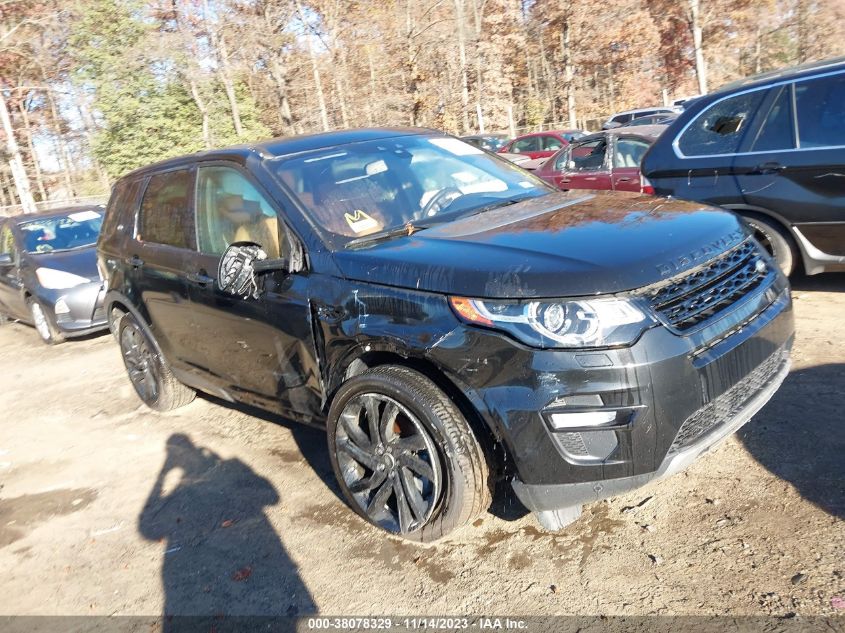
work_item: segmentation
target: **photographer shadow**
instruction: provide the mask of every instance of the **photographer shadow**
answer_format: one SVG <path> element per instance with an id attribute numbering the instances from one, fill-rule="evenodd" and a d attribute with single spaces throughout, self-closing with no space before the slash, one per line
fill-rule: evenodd
<path id="1" fill-rule="evenodd" d="M 168 439 L 166 458 L 139 517 L 139 531 L 146 539 L 163 542 L 162 582 L 165 596 L 164 607 L 165 622 L 173 615 L 236 616 L 290 616 L 316 612 L 316 607 L 308 590 L 265 513 L 265 508 L 279 503 L 280 497 L 273 485 L 237 458 L 224 459 L 210 450 L 197 446 L 185 434 L 174 434 Z"/>

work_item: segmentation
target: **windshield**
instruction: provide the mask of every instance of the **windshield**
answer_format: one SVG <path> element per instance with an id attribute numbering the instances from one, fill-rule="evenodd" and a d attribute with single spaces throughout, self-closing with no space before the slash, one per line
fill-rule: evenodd
<path id="1" fill-rule="evenodd" d="M 431 224 L 531 197 L 546 195 L 553 190 L 544 182 L 509 163 L 453 137 L 404 136 L 350 144 L 271 162 L 277 175 L 297 197 L 315 224 L 327 232 L 330 241 L 340 244 L 406 227 L 419 229 Z"/>
<path id="2" fill-rule="evenodd" d="M 90 246 L 96 243 L 102 222 L 102 213 L 93 209 L 77 211 L 61 216 L 55 216 L 35 219 L 19 223 L 23 238 L 23 247 L 26 252 L 32 254 L 48 253 L 59 250 L 65 250 Z"/>

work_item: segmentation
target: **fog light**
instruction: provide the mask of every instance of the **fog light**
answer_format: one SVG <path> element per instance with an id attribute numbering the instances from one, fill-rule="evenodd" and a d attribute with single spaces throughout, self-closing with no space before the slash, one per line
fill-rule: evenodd
<path id="1" fill-rule="evenodd" d="M 596 427 L 612 424 L 616 421 L 617 411 L 593 411 L 591 412 L 554 413 L 549 416 L 553 429 L 558 430 L 575 428 Z"/>
<path id="2" fill-rule="evenodd" d="M 67 304 L 64 297 L 60 297 L 55 304 L 54 310 L 57 315 L 62 314 L 66 314 L 70 313 L 70 309 Z"/>

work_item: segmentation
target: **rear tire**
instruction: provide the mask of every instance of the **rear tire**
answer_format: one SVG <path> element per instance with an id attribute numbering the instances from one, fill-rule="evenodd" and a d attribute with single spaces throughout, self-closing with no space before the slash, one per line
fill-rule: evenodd
<path id="1" fill-rule="evenodd" d="M 196 396 L 196 392 L 178 381 L 161 357 L 151 339 L 137 321 L 130 313 L 121 318 L 118 328 L 118 339 L 124 363 L 135 391 L 143 402 L 152 409 L 163 412 L 172 410 L 189 404 Z"/>
<path id="2" fill-rule="evenodd" d="M 756 215 L 752 216 L 744 215 L 743 217 L 753 230 L 755 239 L 770 253 L 786 276 L 790 275 L 794 272 L 797 259 L 797 251 L 791 238 L 783 228 L 775 222 Z"/>
<path id="3" fill-rule="evenodd" d="M 343 384 L 332 401 L 327 422 L 328 441 L 332 466 L 345 499 L 355 512 L 372 524 L 402 538 L 423 543 L 433 542 L 471 521 L 491 504 L 492 487 L 488 462 L 470 426 L 453 401 L 428 378 L 416 371 L 400 366 L 386 365 L 366 371 Z"/>
<path id="4" fill-rule="evenodd" d="M 42 342 L 48 345 L 56 345 L 65 342 L 65 337 L 51 321 L 46 311 L 40 303 L 32 297 L 27 298 L 27 305 L 29 309 L 33 324 Z"/>

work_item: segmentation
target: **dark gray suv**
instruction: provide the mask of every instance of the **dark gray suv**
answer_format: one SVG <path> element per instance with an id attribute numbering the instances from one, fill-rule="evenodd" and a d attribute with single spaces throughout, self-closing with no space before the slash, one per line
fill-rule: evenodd
<path id="1" fill-rule="evenodd" d="M 758 240 L 773 254 L 786 275 L 802 265 L 807 275 L 830 271 L 845 271 L 845 57 L 769 73 L 738 82 L 695 100 L 653 145 L 642 161 L 642 173 L 652 184 L 656 194 L 700 201 L 734 210 L 751 225 Z"/>

